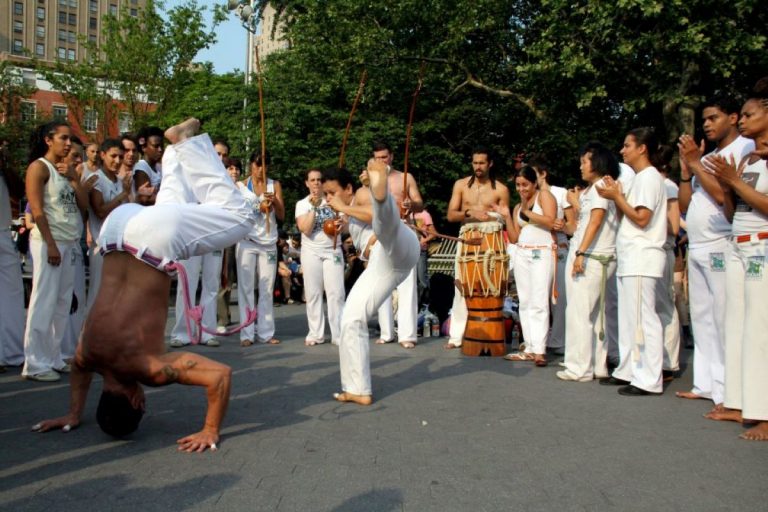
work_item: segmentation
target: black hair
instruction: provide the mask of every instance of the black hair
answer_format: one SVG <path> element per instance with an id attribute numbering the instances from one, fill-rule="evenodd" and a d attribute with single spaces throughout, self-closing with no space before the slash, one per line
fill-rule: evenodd
<path id="1" fill-rule="evenodd" d="M 372 147 L 372 152 L 382 151 L 383 150 L 387 150 L 391 155 L 393 152 L 391 146 L 386 142 L 379 140 L 373 142 Z"/>
<path id="2" fill-rule="evenodd" d="M 535 184 L 538 188 L 538 179 L 537 181 L 538 176 L 535 169 L 529 165 L 524 165 L 515 173 L 515 177 L 522 177 L 528 181 Z"/>
<path id="3" fill-rule="evenodd" d="M 485 154 L 487 157 L 490 164 L 493 164 L 493 155 L 490 149 L 485 146 L 481 145 L 477 145 L 472 148 L 471 153 L 472 157 L 476 154 Z M 490 166 L 488 178 L 489 177 L 492 189 L 496 189 L 496 179 L 494 170 L 492 166 Z M 470 187 L 473 185 L 475 178 L 474 173 L 470 178 L 467 185 Z"/>
<path id="4" fill-rule="evenodd" d="M 125 140 L 131 141 L 135 145 L 137 149 L 139 148 L 139 144 L 137 138 L 133 134 L 129 133 L 125 133 L 121 135 L 120 139 L 121 145 Z M 125 149 L 125 147 L 122 148 Z"/>
<path id="5" fill-rule="evenodd" d="M 239 172 L 242 172 L 242 163 L 240 159 L 238 158 L 230 157 L 226 157 L 223 162 L 224 167 L 227 168 L 231 166 L 233 166 L 238 169 Z"/>
<path id="6" fill-rule="evenodd" d="M 112 393 L 107 391 L 103 391 L 97 409 L 97 421 L 102 431 L 114 437 L 122 438 L 128 435 L 135 431 L 138 427 L 139 423 L 143 416 L 143 410 L 134 408 L 126 395 Z"/>
<path id="7" fill-rule="evenodd" d="M 488 158 L 489 162 L 493 162 L 493 154 L 489 148 L 483 145 L 477 145 L 472 148 L 471 153 L 472 156 L 476 154 L 485 154 Z"/>
<path id="8" fill-rule="evenodd" d="M 319 168 L 313 167 L 304 171 L 303 174 L 304 179 L 307 180 L 309 179 L 309 174 L 313 172 L 318 172 L 322 175 L 324 173 Z M 322 176 L 321 178 L 322 181 Z"/>
<path id="9" fill-rule="evenodd" d="M 67 127 L 71 126 L 67 122 L 60 120 L 56 120 L 40 125 L 31 133 L 30 141 L 29 164 L 42 157 L 47 153 L 48 149 L 45 139 L 54 135 L 59 127 Z"/>
<path id="10" fill-rule="evenodd" d="M 348 185 L 352 185 L 353 191 L 356 188 L 353 176 L 346 168 L 341 168 L 333 166 L 327 168 L 322 171 L 322 182 L 331 181 L 337 181 L 342 188 L 346 188 Z"/>
<path id="11" fill-rule="evenodd" d="M 740 115 L 741 104 L 734 97 L 722 95 L 716 95 L 706 99 L 702 105 L 702 109 L 712 107 L 717 108 L 727 115 L 733 114 Z"/>
<path id="12" fill-rule="evenodd" d="M 648 158 L 651 164 L 656 168 L 660 168 L 662 164 L 659 158 L 659 146 L 658 137 L 653 127 L 640 127 L 632 129 L 627 134 L 633 136 L 637 145 L 645 145 L 647 150 Z"/>
<path id="13" fill-rule="evenodd" d="M 768 100 L 768 75 L 759 79 L 756 83 L 749 95 L 749 99 L 754 99 L 762 101 L 765 105 L 766 100 Z"/>
<path id="14" fill-rule="evenodd" d="M 150 137 L 159 136 L 163 141 L 164 137 L 164 132 L 161 128 L 154 126 L 147 127 L 141 128 L 137 134 L 137 137 L 139 144 L 142 148 L 146 145 Z"/>
<path id="15" fill-rule="evenodd" d="M 668 145 L 660 145 L 659 148 L 657 160 L 658 160 L 658 169 L 660 172 L 664 172 L 668 174 L 671 172 L 671 163 L 675 153 L 673 148 Z"/>
<path id="16" fill-rule="evenodd" d="M 82 141 L 79 137 L 75 135 L 71 135 L 70 140 L 72 144 L 76 144 L 81 146 L 85 146 L 84 145 Z"/>
<path id="17" fill-rule="evenodd" d="M 124 150 L 121 139 L 112 138 L 108 138 L 103 141 L 100 146 L 99 151 L 105 153 L 113 148 L 119 148 L 120 150 Z"/>
<path id="18" fill-rule="evenodd" d="M 262 155 L 260 150 L 252 152 L 249 158 L 249 164 L 254 164 L 260 167 L 262 166 Z M 271 165 L 271 159 L 269 154 L 267 152 L 265 160 L 267 165 Z"/>
<path id="19" fill-rule="evenodd" d="M 226 147 L 228 152 L 231 151 L 231 147 L 227 140 L 223 138 L 217 138 L 212 141 L 212 143 L 214 146 L 218 145 L 222 145 Z"/>
<path id="20" fill-rule="evenodd" d="M 620 169 L 618 161 L 615 155 L 604 145 L 597 141 L 588 141 L 580 150 L 579 155 L 582 156 L 589 154 L 589 158 L 592 166 L 592 171 L 601 176 L 607 175 L 617 180 L 620 174 Z"/>

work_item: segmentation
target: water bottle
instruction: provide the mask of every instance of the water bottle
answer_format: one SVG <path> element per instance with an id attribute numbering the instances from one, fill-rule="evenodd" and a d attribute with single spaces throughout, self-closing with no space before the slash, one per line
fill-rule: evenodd
<path id="1" fill-rule="evenodd" d="M 431 327 L 431 333 L 432 337 L 439 337 L 440 335 L 440 324 L 439 319 L 436 315 L 432 314 L 431 313 L 431 318 L 432 322 Z"/>
<path id="2" fill-rule="evenodd" d="M 431 336 L 431 317 L 428 313 L 424 315 L 423 327 L 422 336 L 426 338 Z"/>

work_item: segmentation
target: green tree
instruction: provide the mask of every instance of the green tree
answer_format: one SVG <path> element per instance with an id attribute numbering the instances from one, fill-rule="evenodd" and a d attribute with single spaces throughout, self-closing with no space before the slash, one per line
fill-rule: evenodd
<path id="1" fill-rule="evenodd" d="M 3 121 L 0 125 L 0 141 L 7 142 L 11 168 L 23 171 L 27 165 L 29 134 L 34 125 L 35 121 L 31 120 L 25 120 L 22 115 L 21 99 L 28 98 L 35 92 L 35 87 L 24 84 L 22 70 L 8 61 L 0 61 L 0 117 Z"/>

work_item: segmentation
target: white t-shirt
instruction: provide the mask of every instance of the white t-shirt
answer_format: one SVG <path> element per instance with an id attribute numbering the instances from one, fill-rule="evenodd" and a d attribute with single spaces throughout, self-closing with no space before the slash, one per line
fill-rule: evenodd
<path id="1" fill-rule="evenodd" d="M 619 163 L 619 167 L 620 173 L 618 180 L 622 186 L 622 190 L 626 193 L 630 188 L 635 176 L 634 170 L 628 165 L 624 163 Z"/>
<path id="2" fill-rule="evenodd" d="M 692 193 L 686 216 L 687 233 L 689 240 L 689 248 L 700 248 L 722 239 L 730 235 L 732 231 L 731 225 L 727 220 L 723 212 L 722 206 L 718 204 L 704 188 L 694 176 L 691 183 Z M 719 154 L 729 160 L 732 155 L 737 163 L 754 149 L 754 142 L 750 139 L 740 136 L 720 151 L 715 151 L 710 154 Z"/>
<path id="3" fill-rule="evenodd" d="M 556 201 L 557 207 L 556 219 L 564 219 L 564 210 L 571 207 L 567 199 L 567 189 L 557 186 L 550 186 L 549 189 Z M 567 244 L 568 240 L 567 236 L 564 232 L 556 231 L 557 244 Z"/>
<path id="4" fill-rule="evenodd" d="M 323 232 L 323 224 L 326 220 L 335 218 L 333 210 L 329 207 L 324 198 L 316 211 L 311 234 L 307 235 L 302 232 L 301 236 L 302 240 L 302 247 L 317 249 L 332 249 L 334 244 L 334 240 Z M 296 203 L 295 214 L 295 219 L 311 211 L 313 208 L 309 200 L 309 195 Z M 339 235 L 337 235 L 337 248 L 340 247 Z"/>
<path id="5" fill-rule="evenodd" d="M 641 228 L 625 216 L 621 219 L 616 240 L 617 254 L 617 277 L 636 276 L 662 277 L 666 261 L 665 245 L 667 230 L 667 200 L 663 177 L 653 166 L 644 169 L 635 175 L 630 188 L 625 194 L 627 201 L 633 208 L 642 207 L 649 209 L 653 215 L 645 228 Z"/>
<path id="6" fill-rule="evenodd" d="M 768 232 L 768 216 L 765 215 L 755 210 L 745 202 L 737 195 L 734 215 L 733 220 L 733 236 L 748 234 L 752 234 L 764 232 Z M 768 195 L 768 164 L 765 159 L 760 159 L 755 162 L 746 166 L 741 177 L 744 182 L 761 194 Z"/>
<path id="7" fill-rule="evenodd" d="M 260 203 L 264 198 L 263 194 L 257 196 L 253 191 L 251 178 L 249 177 L 246 183 L 238 182 L 237 186 L 246 200 L 251 206 L 255 214 L 256 220 L 252 229 L 246 237 L 249 241 L 267 249 L 273 249 L 278 237 L 277 223 L 274 208 L 269 211 L 269 230 L 267 230 L 266 216 L 260 210 Z M 268 177 L 266 187 L 266 192 L 274 193 L 274 181 Z"/>
<path id="8" fill-rule="evenodd" d="M 591 215 L 592 210 L 599 209 L 605 210 L 605 214 L 601 225 L 586 252 L 603 255 L 616 254 L 616 239 L 618 227 L 618 219 L 614 202 L 600 196 L 594 184 L 582 192 L 579 199 L 580 209 L 577 228 L 571 240 L 572 250 L 579 250 Z M 602 186 L 602 179 L 596 182 L 596 186 Z"/>
<path id="9" fill-rule="evenodd" d="M 123 191 L 122 182 L 118 178 L 114 183 L 109 179 L 104 171 L 100 169 L 96 173 L 98 177 L 94 189 L 99 191 L 102 195 L 105 204 L 111 201 Z M 98 239 L 104 219 L 100 219 L 89 204 L 89 211 L 88 222 L 92 238 L 95 242 Z"/>
<path id="10" fill-rule="evenodd" d="M 162 168 L 160 163 L 156 163 L 156 169 L 154 169 L 149 165 L 147 161 L 142 159 L 137 162 L 134 167 L 134 176 L 136 172 L 142 172 L 148 176 L 150 181 L 151 186 L 155 187 L 159 187 L 162 179 Z"/>
<path id="11" fill-rule="evenodd" d="M 674 183 L 671 179 L 665 177 L 664 182 L 667 195 L 667 204 L 673 200 L 678 201 L 679 189 L 678 185 Z M 665 249 L 670 250 L 674 248 L 676 240 L 676 236 L 668 233 L 666 242 Z"/>

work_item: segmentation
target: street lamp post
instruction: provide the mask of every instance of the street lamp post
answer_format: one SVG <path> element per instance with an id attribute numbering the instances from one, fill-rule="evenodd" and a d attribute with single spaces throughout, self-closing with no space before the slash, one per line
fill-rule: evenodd
<path id="1" fill-rule="evenodd" d="M 247 32 L 247 44 L 245 74 L 245 78 L 246 92 L 251 81 L 253 61 L 254 39 L 258 20 L 253 7 L 253 0 L 228 0 L 228 10 L 234 11 L 235 15 L 239 18 L 243 27 Z M 243 111 L 244 115 L 243 122 L 243 132 L 248 134 L 248 120 L 246 114 L 248 102 L 247 93 L 243 101 Z M 246 134 L 245 147 L 245 153 L 249 155 L 250 145 L 250 136 Z"/>

